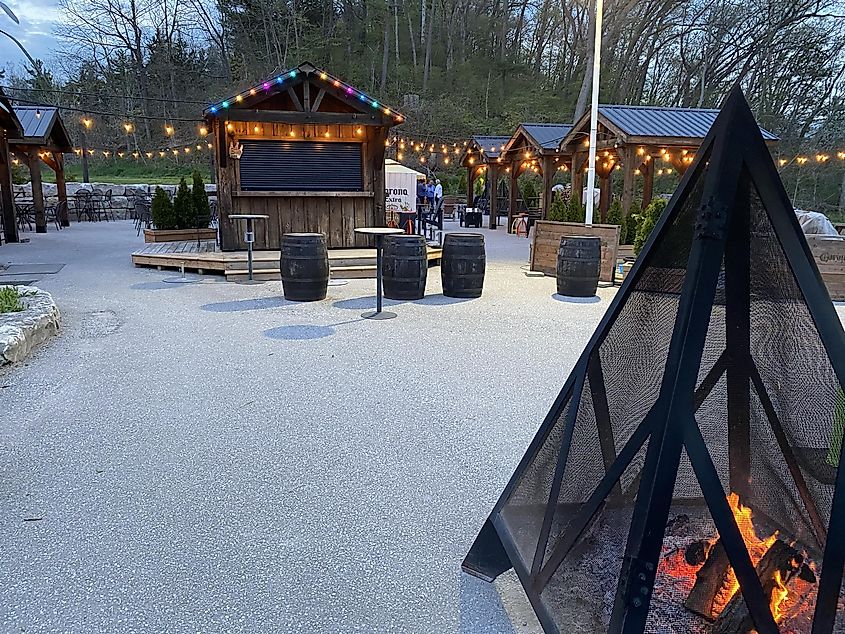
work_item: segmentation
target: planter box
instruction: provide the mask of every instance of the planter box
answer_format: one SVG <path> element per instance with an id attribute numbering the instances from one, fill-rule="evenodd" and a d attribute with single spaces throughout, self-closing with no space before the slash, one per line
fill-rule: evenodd
<path id="1" fill-rule="evenodd" d="M 845 238 L 838 238 L 834 236 L 822 236 L 814 237 L 808 234 L 806 237 L 817 266 L 831 298 L 834 302 L 845 300 Z"/>
<path id="2" fill-rule="evenodd" d="M 556 276 L 557 256 L 561 236 L 595 236 L 601 238 L 601 260 L 600 281 L 607 282 L 613 282 L 616 263 L 620 229 L 619 225 L 605 225 L 601 224 L 587 225 L 576 223 L 570 223 L 538 220 L 534 223 L 530 267 L 531 271 L 539 271 L 550 276 Z"/>
<path id="3" fill-rule="evenodd" d="M 144 229 L 144 239 L 145 243 L 173 242 L 197 240 L 198 232 L 200 240 L 216 240 L 217 234 L 216 229 L 210 228 L 202 229 L 169 229 L 165 230 L 157 229 Z"/>

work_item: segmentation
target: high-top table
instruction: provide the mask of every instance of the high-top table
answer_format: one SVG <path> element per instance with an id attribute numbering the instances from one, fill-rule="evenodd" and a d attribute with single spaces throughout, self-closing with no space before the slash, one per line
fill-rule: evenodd
<path id="1" fill-rule="evenodd" d="M 363 227 L 354 229 L 356 233 L 373 236 L 375 240 L 376 251 L 377 255 L 377 306 L 375 311 L 368 311 L 362 314 L 363 318 L 367 319 L 382 320 L 395 318 L 398 315 L 389 311 L 382 311 L 382 259 L 383 237 L 386 235 L 393 235 L 406 233 L 402 229 L 385 227 Z"/>
<path id="2" fill-rule="evenodd" d="M 248 281 L 253 283 L 253 254 L 254 232 L 254 221 L 258 219 L 268 220 L 269 215 L 253 214 L 230 214 L 227 218 L 235 220 L 246 220 L 246 230 L 244 235 L 244 239 L 247 244 L 248 254 Z"/>

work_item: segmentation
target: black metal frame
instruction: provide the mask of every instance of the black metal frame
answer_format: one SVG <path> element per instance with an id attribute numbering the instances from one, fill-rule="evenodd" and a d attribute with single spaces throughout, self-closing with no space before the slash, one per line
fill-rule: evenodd
<path id="1" fill-rule="evenodd" d="M 463 563 L 464 570 L 489 581 L 513 566 L 546 632 L 559 631 L 539 596 L 558 567 L 608 499 L 638 490 L 608 631 L 636 634 L 644 631 L 681 456 L 685 449 L 759 634 L 777 634 L 778 629 L 694 415 L 723 375 L 727 378 L 729 471 L 731 489 L 743 496 L 750 476 L 750 401 L 752 388 L 757 394 L 808 515 L 823 556 L 812 634 L 832 633 L 845 562 L 845 540 L 825 537 L 845 533 L 845 469 L 838 468 L 829 527 L 825 528 L 750 352 L 750 195 L 753 187 L 766 211 L 840 384 L 845 386 L 845 335 L 753 116 L 739 88 L 735 87 L 651 236 L 643 252 L 595 332 Z M 598 349 L 697 181 L 704 178 L 702 197 L 658 400 L 619 453 L 604 438 L 609 428 L 606 397 Z M 588 376 L 606 475 L 572 519 L 544 565 L 543 559 L 569 454 L 581 393 Z M 501 511 L 567 406 L 562 442 L 536 550 L 529 570 L 523 565 Z M 723 259 L 727 348 L 699 385 L 698 376 Z M 623 494 L 618 479 L 648 440 L 641 477 Z"/>

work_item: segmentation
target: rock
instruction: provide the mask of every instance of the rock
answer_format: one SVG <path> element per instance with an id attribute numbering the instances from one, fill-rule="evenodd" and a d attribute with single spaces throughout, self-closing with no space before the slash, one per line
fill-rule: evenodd
<path id="1" fill-rule="evenodd" d="M 60 313 L 50 294 L 36 287 L 28 286 L 17 286 L 21 294 L 34 293 L 33 295 L 20 298 L 26 309 L 20 312 L 0 314 L 0 366 L 17 362 L 28 356 L 36 346 L 59 332 Z"/>
<path id="2" fill-rule="evenodd" d="M 50 183 L 42 183 L 42 192 L 44 196 L 48 197 L 57 195 L 57 185 Z"/>

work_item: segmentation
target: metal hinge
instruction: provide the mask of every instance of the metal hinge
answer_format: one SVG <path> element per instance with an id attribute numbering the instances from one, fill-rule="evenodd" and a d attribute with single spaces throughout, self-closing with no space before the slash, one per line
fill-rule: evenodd
<path id="1" fill-rule="evenodd" d="M 695 239 L 722 239 L 724 235 L 724 230 L 727 217 L 727 210 L 723 205 L 717 204 L 711 199 L 703 202 L 700 207 L 695 223 Z"/>

